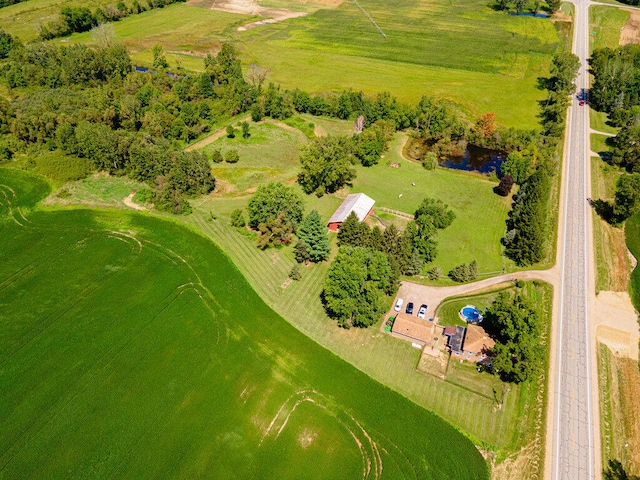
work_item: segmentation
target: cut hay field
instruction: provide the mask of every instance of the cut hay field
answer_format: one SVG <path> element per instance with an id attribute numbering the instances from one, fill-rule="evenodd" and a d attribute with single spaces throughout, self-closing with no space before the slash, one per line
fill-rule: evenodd
<path id="1" fill-rule="evenodd" d="M 590 6 L 590 21 L 592 34 L 590 36 L 590 45 L 591 51 L 604 47 L 615 48 L 620 45 L 620 32 L 629 19 L 630 15 L 629 11 L 614 7 L 610 7 L 599 5 Z"/>
<path id="2" fill-rule="evenodd" d="M 149 478 L 363 478 L 488 479 L 487 465 L 473 444 L 440 418 L 376 382 L 310 340 L 272 311 L 256 294 L 231 262 L 210 240 L 174 222 L 127 212 L 78 209 L 62 210 L 33 208 L 46 194 L 49 187 L 36 177 L 17 170 L 0 169 L 0 341 L 3 347 L 0 353 L 0 476 L 7 478 Z"/>
<path id="3" fill-rule="evenodd" d="M 388 35 L 384 39 L 352 2 L 344 2 L 336 8 L 324 8 L 304 16 L 241 32 L 235 31 L 238 26 L 255 21 L 254 17 L 211 10 L 207 8 L 212 2 L 203 1 L 193 5 L 174 5 L 124 19 L 112 25 L 118 39 L 130 49 L 136 61 L 151 62 L 151 46 L 159 42 L 169 53 L 170 68 L 176 68 L 176 58 L 186 69 L 203 70 L 202 55 L 208 51 L 216 51 L 223 40 L 231 41 L 240 51 L 244 67 L 258 64 L 269 69 L 269 80 L 280 84 L 285 88 L 299 88 L 311 92 L 339 91 L 350 88 L 372 93 L 388 91 L 403 101 L 413 103 L 425 94 L 453 100 L 466 108 L 472 117 L 491 111 L 495 111 L 499 124 L 521 128 L 538 128 L 537 101 L 545 96 L 536 86 L 538 77 L 548 75 L 551 56 L 564 41 L 568 29 L 563 22 L 554 23 L 548 19 L 512 16 L 494 11 L 482 0 L 474 0 L 455 5 L 446 0 L 402 2 L 391 0 L 372 0 L 364 5 Z M 69 42 L 93 43 L 91 34 L 71 35 Z M 285 1 L 278 4 L 299 11 L 299 2 Z"/>

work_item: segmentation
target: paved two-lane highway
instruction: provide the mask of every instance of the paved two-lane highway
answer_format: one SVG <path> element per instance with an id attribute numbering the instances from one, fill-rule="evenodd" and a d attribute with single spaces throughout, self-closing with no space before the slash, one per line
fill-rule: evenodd
<path id="1" fill-rule="evenodd" d="M 593 290 L 593 273 L 590 268 L 591 243 L 590 214 L 588 201 L 590 176 L 589 119 L 588 106 L 580 106 L 576 96 L 569 111 L 569 116 L 564 163 L 561 227 L 561 247 L 559 251 L 561 271 L 560 308 L 556 356 L 556 377 L 555 382 L 552 478 L 556 480 L 588 480 L 596 477 L 596 465 L 594 446 L 599 430 L 594 418 L 594 411 L 597 407 L 592 395 L 592 370 L 591 331 L 589 323 L 589 308 L 590 294 Z M 578 92 L 588 88 L 587 60 L 589 52 L 588 0 L 575 0 L 574 38 L 573 51 L 580 59 L 582 65 L 576 83 Z"/>

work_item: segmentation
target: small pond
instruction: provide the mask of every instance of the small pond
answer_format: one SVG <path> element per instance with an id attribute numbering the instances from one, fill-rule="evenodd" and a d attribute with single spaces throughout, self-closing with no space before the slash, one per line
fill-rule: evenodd
<path id="1" fill-rule="evenodd" d="M 548 18 L 549 16 L 548 14 L 542 13 L 525 13 L 509 12 L 509 15 L 518 16 L 522 16 L 540 18 Z"/>
<path id="2" fill-rule="evenodd" d="M 482 173 L 490 173 L 495 172 L 500 176 L 500 167 L 506 158 L 502 152 L 479 147 L 469 144 L 463 154 L 464 155 L 451 157 L 445 160 L 440 160 L 440 166 L 453 169 L 469 171 L 476 171 Z"/>
<path id="3" fill-rule="evenodd" d="M 439 166 L 458 170 L 473 171 L 488 174 L 495 172 L 500 175 L 500 168 L 507 156 L 503 152 L 475 146 L 475 145 L 468 144 L 464 150 L 457 150 L 462 153 L 458 155 L 451 155 L 449 158 L 439 161 Z M 421 162 L 425 155 L 432 147 L 423 139 L 416 138 L 408 140 L 403 150 L 403 154 L 408 158 Z"/>

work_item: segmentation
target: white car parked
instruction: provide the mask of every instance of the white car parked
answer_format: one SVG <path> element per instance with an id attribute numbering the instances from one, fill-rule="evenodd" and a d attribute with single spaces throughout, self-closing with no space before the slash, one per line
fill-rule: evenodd
<path id="1" fill-rule="evenodd" d="M 404 302 L 402 298 L 398 298 L 398 299 L 395 305 L 394 309 L 396 312 L 400 312 L 402 308 L 402 306 Z"/>

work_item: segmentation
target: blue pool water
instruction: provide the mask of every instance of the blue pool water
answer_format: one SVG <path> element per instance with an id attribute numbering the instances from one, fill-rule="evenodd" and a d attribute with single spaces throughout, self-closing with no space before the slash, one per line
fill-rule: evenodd
<path id="1" fill-rule="evenodd" d="M 478 310 L 473 306 L 466 306 L 461 309 L 461 316 L 469 322 L 477 321 L 482 319 L 482 316 Z"/>

